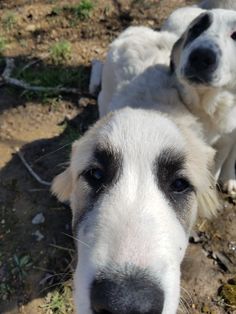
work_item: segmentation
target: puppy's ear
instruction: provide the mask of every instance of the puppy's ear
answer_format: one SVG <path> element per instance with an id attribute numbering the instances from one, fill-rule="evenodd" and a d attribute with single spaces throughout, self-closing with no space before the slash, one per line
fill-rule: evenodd
<path id="1" fill-rule="evenodd" d="M 217 189 L 217 183 L 213 174 L 214 164 L 214 160 L 215 152 L 211 147 L 207 147 L 205 148 L 206 160 L 205 174 L 203 177 L 200 184 L 201 184 L 201 188 L 200 188 L 198 193 L 199 215 L 200 217 L 211 218 L 217 215 L 217 210 L 220 207 Z"/>
<path id="2" fill-rule="evenodd" d="M 180 59 L 181 52 L 183 44 L 185 37 L 185 32 L 177 41 L 174 45 L 171 52 L 170 61 L 170 69 L 171 73 L 174 73 L 179 63 Z"/>
<path id="3" fill-rule="evenodd" d="M 219 208 L 219 202 L 216 181 L 214 176 L 215 150 L 201 139 L 201 129 L 198 129 L 199 136 L 196 136 L 196 130 L 193 126 L 188 124 L 191 120 L 190 118 L 187 123 L 182 121 L 182 130 L 185 134 L 186 139 L 188 144 L 188 163 L 187 168 L 192 178 L 194 185 L 196 189 L 198 204 L 198 212 L 200 217 L 210 218 L 216 215 Z"/>
<path id="4" fill-rule="evenodd" d="M 65 171 L 55 177 L 52 183 L 51 190 L 53 195 L 54 194 L 59 200 L 59 201 L 64 202 L 68 201 L 70 198 L 70 197 L 72 190 L 72 176 L 70 168 L 68 167 Z"/>

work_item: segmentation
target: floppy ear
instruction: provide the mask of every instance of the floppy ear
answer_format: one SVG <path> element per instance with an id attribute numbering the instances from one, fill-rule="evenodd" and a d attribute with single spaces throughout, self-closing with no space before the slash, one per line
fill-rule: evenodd
<path id="1" fill-rule="evenodd" d="M 181 121 L 181 126 L 182 130 L 185 135 L 188 145 L 188 161 L 187 168 L 190 174 L 191 172 L 191 177 L 196 188 L 198 204 L 198 212 L 200 217 L 210 218 L 216 215 L 219 208 L 219 201 L 216 183 L 216 180 L 214 176 L 215 151 L 212 147 L 205 143 L 201 136 L 201 128 L 197 130 L 194 126 L 194 121 L 189 118 L 188 121 Z M 199 134 L 196 137 L 196 131 Z"/>
<path id="2" fill-rule="evenodd" d="M 207 152 L 206 150 L 207 158 L 207 162 L 206 166 L 205 175 L 202 180 L 202 184 L 201 188 L 198 193 L 199 215 L 200 217 L 211 218 L 217 215 L 217 211 L 219 208 L 219 201 L 217 189 L 217 183 L 213 174 L 213 169 L 215 152 L 211 147 L 207 147 Z"/>
<path id="3" fill-rule="evenodd" d="M 69 166 L 65 171 L 55 177 L 53 180 L 51 188 L 52 194 L 53 194 L 60 200 L 58 201 L 64 202 L 69 201 L 72 190 L 72 176 L 71 171 Z"/>
<path id="4" fill-rule="evenodd" d="M 170 61 L 170 67 L 171 73 L 174 73 L 178 65 L 180 60 L 180 56 L 183 44 L 185 37 L 185 32 L 177 41 L 174 45 L 171 52 Z"/>

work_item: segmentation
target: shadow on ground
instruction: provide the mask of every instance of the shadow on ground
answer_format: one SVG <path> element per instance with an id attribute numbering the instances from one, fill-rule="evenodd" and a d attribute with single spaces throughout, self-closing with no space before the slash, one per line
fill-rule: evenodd
<path id="1" fill-rule="evenodd" d="M 0 296 L 3 301 L 0 304 L 1 312 L 7 312 L 38 298 L 44 296 L 51 290 L 58 289 L 62 283 L 70 279 L 73 267 L 74 246 L 71 231 L 71 211 L 66 205 L 59 204 L 51 195 L 48 187 L 40 184 L 32 177 L 23 165 L 16 153 L 0 172 L 0 212 L 1 216 L 0 235 L 1 240 L 0 291 Z M 65 162 L 69 160 L 70 151 L 71 135 L 78 137 L 97 119 L 97 110 L 95 105 L 88 105 L 81 113 L 67 123 L 66 127 L 60 136 L 49 139 L 35 141 L 25 146 L 20 150 L 34 170 L 43 179 L 49 181 L 65 167 Z M 45 221 L 41 224 L 36 225 L 32 224 L 32 220 L 38 213 L 43 214 Z"/>

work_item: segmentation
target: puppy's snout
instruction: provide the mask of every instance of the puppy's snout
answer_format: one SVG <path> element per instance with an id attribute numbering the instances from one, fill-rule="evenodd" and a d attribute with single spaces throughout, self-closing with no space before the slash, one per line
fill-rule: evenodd
<path id="1" fill-rule="evenodd" d="M 161 314 L 163 309 L 164 299 L 164 293 L 160 286 L 144 276 L 144 277 L 135 274 L 127 276 L 122 275 L 118 278 L 117 273 L 116 276 L 112 279 L 103 278 L 94 280 L 91 289 L 91 307 L 94 314 L 144 314 Z"/>
<path id="2" fill-rule="evenodd" d="M 189 79 L 196 82 L 210 82 L 212 73 L 216 70 L 217 66 L 217 55 L 215 51 L 211 49 L 207 48 L 195 48 L 190 54 L 188 60 L 187 66 L 185 70 L 185 74 L 187 77 Z"/>

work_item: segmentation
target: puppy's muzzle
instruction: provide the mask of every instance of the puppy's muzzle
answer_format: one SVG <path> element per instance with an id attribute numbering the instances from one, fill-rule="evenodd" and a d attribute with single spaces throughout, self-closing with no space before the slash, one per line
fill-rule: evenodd
<path id="1" fill-rule="evenodd" d="M 216 70 L 218 65 L 218 60 L 217 55 L 215 51 L 209 48 L 196 48 L 190 53 L 187 64 L 185 70 L 185 75 L 188 80 L 193 82 L 196 83 L 210 83 L 212 79 L 213 74 Z"/>
<path id="2" fill-rule="evenodd" d="M 135 272 L 129 274 L 117 273 L 107 278 L 104 275 L 93 281 L 91 288 L 91 307 L 94 314 L 145 314 L 161 314 L 163 309 L 164 299 L 164 293 L 158 284 L 153 282 L 146 274 Z"/>

